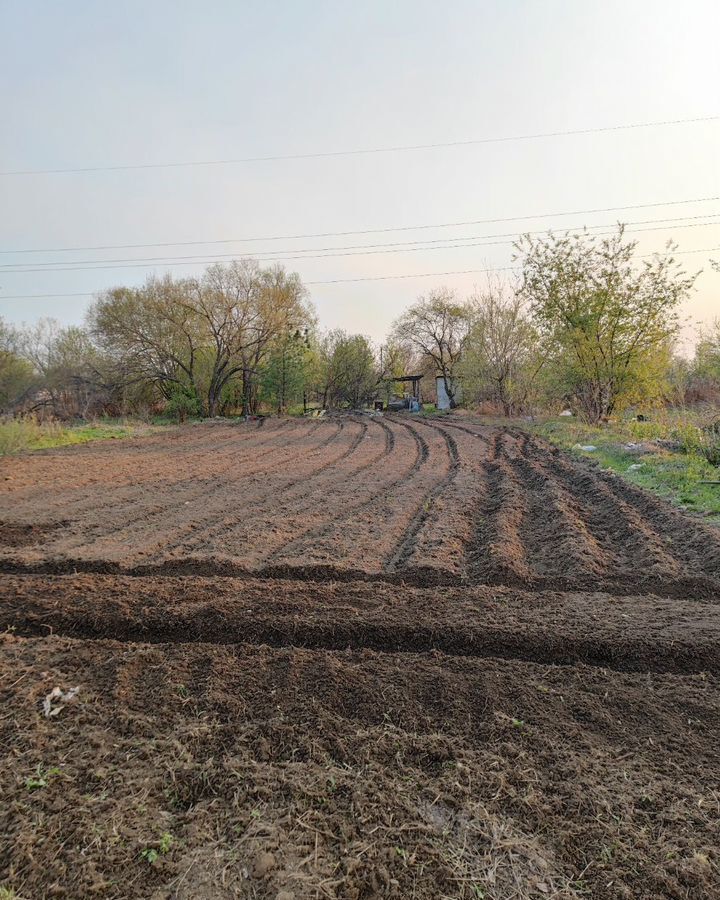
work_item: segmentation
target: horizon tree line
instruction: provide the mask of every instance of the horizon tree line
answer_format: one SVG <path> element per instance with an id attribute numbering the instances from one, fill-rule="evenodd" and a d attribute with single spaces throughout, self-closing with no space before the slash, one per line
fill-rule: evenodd
<path id="1" fill-rule="evenodd" d="M 669 251 L 643 260 L 621 226 L 608 238 L 587 233 L 520 237 L 514 247 L 521 275 L 513 283 L 495 276 L 465 299 L 445 286 L 428 292 L 396 318 L 384 347 L 376 349 L 365 335 L 319 330 L 317 316 L 301 278 L 279 266 L 263 268 L 253 259 L 213 265 L 197 278 L 149 277 L 141 287 L 118 287 L 102 292 L 90 307 L 84 327 L 62 327 L 50 319 L 18 329 L 0 321 L 0 412 L 6 414 L 45 413 L 64 419 L 163 412 L 178 419 L 236 413 L 307 411 L 310 406 L 360 408 L 384 393 L 387 378 L 412 372 L 429 378 L 440 377 L 453 407 L 461 383 L 465 404 L 489 403 L 508 416 L 568 405 L 588 422 L 597 423 L 633 404 L 720 396 L 720 321 L 701 332 L 692 361 L 677 354 L 681 304 L 690 294 L 697 275 L 685 273 Z"/>

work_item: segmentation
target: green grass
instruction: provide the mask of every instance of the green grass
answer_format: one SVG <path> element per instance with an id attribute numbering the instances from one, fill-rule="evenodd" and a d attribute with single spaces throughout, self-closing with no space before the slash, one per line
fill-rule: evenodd
<path id="1" fill-rule="evenodd" d="M 714 466 L 703 456 L 694 439 L 697 429 L 694 423 L 686 420 L 647 422 L 626 422 L 597 427 L 585 425 L 570 419 L 553 419 L 537 424 L 523 423 L 522 427 L 541 435 L 553 443 L 573 453 L 593 460 L 603 468 L 613 471 L 630 482 L 657 494 L 676 505 L 720 523 L 720 485 L 702 484 L 708 480 L 720 480 L 720 469 Z M 681 446 L 667 448 L 656 443 L 657 439 L 675 441 Z M 594 445 L 597 449 L 591 452 L 580 450 L 578 445 Z M 640 450 L 629 447 L 631 443 L 643 445 Z"/>
<path id="2" fill-rule="evenodd" d="M 449 410 L 439 410 L 435 404 L 427 403 L 423 403 L 419 415 L 426 418 L 440 418 L 449 416 L 453 414 L 453 411 Z"/>
<path id="3" fill-rule="evenodd" d="M 63 425 L 59 423 L 40 423 L 24 418 L 0 422 L 0 456 L 23 452 L 75 445 L 97 440 L 127 438 L 148 428 L 132 424 L 98 423 L 75 425 Z"/>

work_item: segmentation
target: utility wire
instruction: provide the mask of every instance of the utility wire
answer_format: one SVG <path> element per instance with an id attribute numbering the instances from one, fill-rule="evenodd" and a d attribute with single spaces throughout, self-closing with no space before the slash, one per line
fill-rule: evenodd
<path id="1" fill-rule="evenodd" d="M 97 166 L 73 168 L 33 169 L 0 172 L 0 177 L 23 176 L 81 174 L 124 171 L 223 166 L 237 164 L 298 160 L 417 151 L 425 151 L 456 147 L 503 143 L 583 135 L 710 122 L 720 119 L 718 115 L 711 116 L 626 124 L 579 129 L 545 132 L 434 143 L 353 149 L 345 150 L 207 160 Z"/>
<path id="2" fill-rule="evenodd" d="M 441 272 L 413 273 L 397 275 L 371 276 L 325 280 L 305 281 L 305 285 L 311 286 L 372 281 L 434 277 L 443 277 L 452 275 L 473 274 L 508 271 L 521 271 L 520 267 L 514 266 L 507 267 L 497 267 L 482 269 L 456 270 Z M 44 294 L 0 295 L 0 300 L 39 299 L 54 299 L 84 297 L 93 297 L 102 291 L 59 294 L 55 293 Z M 714 253 L 720 251 L 720 246 L 681 251 L 656 252 L 642 255 L 638 258 L 648 258 L 656 256 L 672 256 L 702 253 Z"/>
<path id="3" fill-rule="evenodd" d="M 200 257 L 160 257 L 150 261 L 112 260 L 107 265 L 102 261 L 79 261 L 78 265 L 70 264 L 58 266 L 53 263 L 44 263 L 34 267 L 12 268 L 9 264 L 0 268 L 4 274 L 22 274 L 44 272 L 60 272 L 106 270 L 112 269 L 192 266 L 219 262 L 228 257 L 232 259 L 255 259 L 259 262 L 276 262 L 403 253 L 495 246 L 513 244 L 518 236 L 513 234 L 509 239 L 493 240 L 470 240 L 470 242 L 430 246 L 406 246 L 389 249 L 354 250 L 341 250 L 341 248 L 326 248 L 329 252 L 313 252 L 303 251 L 302 255 L 294 255 L 299 251 L 288 251 L 282 255 L 268 256 L 249 254 L 223 254 Z M 654 227 L 635 228 L 626 232 L 630 234 L 652 231 L 717 226 L 720 222 L 698 222 L 681 225 L 666 225 Z M 605 236 L 615 233 L 614 231 L 597 232 L 597 236 Z M 544 230 L 540 232 L 530 232 L 535 234 L 547 232 Z M 595 226 L 608 228 L 613 226 Z"/>
<path id="4" fill-rule="evenodd" d="M 508 267 L 499 267 L 471 270 L 461 270 L 442 272 L 405 274 L 401 275 L 373 276 L 345 279 L 338 279 L 322 281 L 311 281 L 303 282 L 307 285 L 319 285 L 382 280 L 400 279 L 420 277 L 441 277 L 451 275 L 514 271 L 522 271 L 521 267 L 510 266 Z M 637 258 L 649 258 L 655 256 L 659 256 L 701 253 L 710 253 L 720 251 L 720 246 L 693 250 L 666 252 L 657 252 L 641 255 Z"/>
<path id="5" fill-rule="evenodd" d="M 226 259 L 285 257 L 289 254 L 328 253 L 335 251 L 366 250 L 373 251 L 378 249 L 400 247 L 413 247 L 417 245 L 446 245 L 438 249 L 448 249 L 460 242 L 491 240 L 498 238 L 514 238 L 518 236 L 515 231 L 501 234 L 459 236 L 452 238 L 390 242 L 329 247 L 299 248 L 292 248 L 281 250 L 259 250 L 249 253 L 212 254 L 211 258 L 219 260 Z M 75 260 L 64 262 L 59 261 L 0 264 L 0 270 L 19 271 L 64 270 L 49 267 L 89 265 L 100 265 L 106 263 L 153 263 L 164 264 L 176 261 L 196 261 L 203 262 L 208 259 L 208 254 L 192 255 Z M 720 212 L 703 215 L 644 220 L 623 223 L 627 226 L 652 225 L 659 223 L 691 223 L 701 219 L 718 219 Z M 606 229 L 613 228 L 616 223 L 586 226 L 567 226 L 557 230 L 564 231 L 573 231 Z M 695 224 L 674 224 L 665 228 L 673 227 L 680 228 L 717 224 L 716 222 L 699 222 Z M 549 228 L 523 232 L 529 234 L 546 234 Z M 301 256 L 293 256 L 292 259 L 305 258 Z M 651 230 L 636 228 L 636 231 Z"/>
<path id="6" fill-rule="evenodd" d="M 484 235 L 470 235 L 432 239 L 338 246 L 305 248 L 290 248 L 282 250 L 258 250 L 248 253 L 212 254 L 212 258 L 231 258 L 281 256 L 293 253 L 305 253 L 369 249 L 434 244 L 451 244 L 460 241 L 469 241 L 513 237 L 517 236 L 517 231 L 508 233 Z M 46 267 L 109 263 L 140 262 L 156 262 L 180 260 L 205 260 L 209 254 L 190 255 L 101 259 L 75 260 L 65 262 L 57 261 L 0 264 L 0 269 L 15 269 L 28 266 Z M 711 213 L 702 215 L 643 220 L 623 223 L 627 226 L 647 225 L 667 222 L 676 223 L 707 219 L 717 219 L 720 213 Z M 566 231 L 593 230 L 613 227 L 616 223 L 598 225 L 566 226 L 558 230 Z M 552 229 L 540 229 L 523 233 L 532 234 L 544 233 Z M 701 224 L 716 224 L 710 222 Z"/>
<path id="7" fill-rule="evenodd" d="M 611 212 L 616 212 L 700 203 L 714 202 L 720 200 L 720 195 L 699 198 L 610 207 L 497 218 L 404 226 L 392 226 L 370 229 L 239 238 L 214 240 L 201 240 L 147 243 L 41 248 L 24 248 L 12 250 L 0 250 L 1 255 L 36 253 L 75 252 L 190 246 L 212 245 L 251 242 L 309 239 L 423 230 L 525 221 L 541 218 L 550 218 Z"/>

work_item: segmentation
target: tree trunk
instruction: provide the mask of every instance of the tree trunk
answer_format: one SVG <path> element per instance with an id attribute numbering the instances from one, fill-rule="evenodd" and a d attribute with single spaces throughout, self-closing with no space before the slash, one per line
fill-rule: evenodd
<path id="1" fill-rule="evenodd" d="M 242 373 L 242 414 L 245 418 L 250 415 L 249 380 L 247 368 L 243 368 Z"/>

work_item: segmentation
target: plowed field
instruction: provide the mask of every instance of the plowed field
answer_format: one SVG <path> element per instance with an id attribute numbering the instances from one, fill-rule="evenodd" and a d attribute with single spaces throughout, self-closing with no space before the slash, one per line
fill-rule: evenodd
<path id="1" fill-rule="evenodd" d="M 518 430 L 489 427 L 461 417 L 426 420 L 397 415 L 188 426 L 146 438 L 37 453 L 3 461 L 0 482 L 0 628 L 4 630 L 0 680 L 0 883 L 21 898 L 349 898 L 720 898 L 720 531 Z M 76 696 L 45 700 L 55 686 Z"/>

